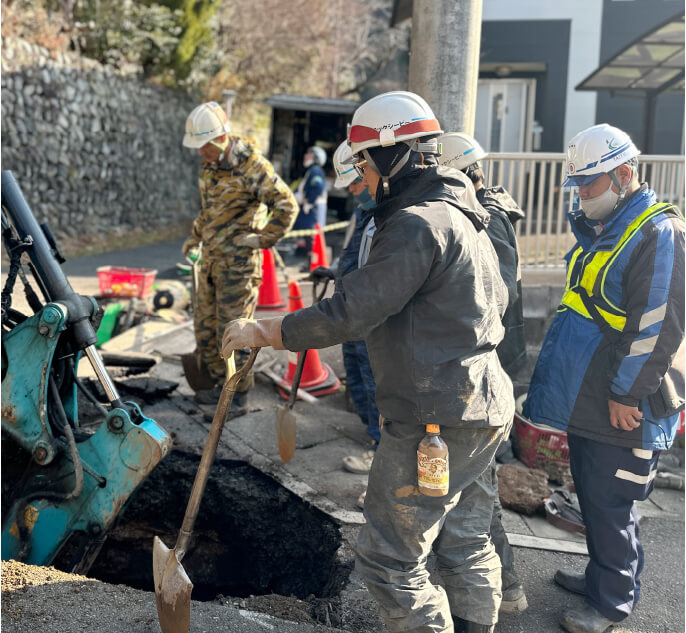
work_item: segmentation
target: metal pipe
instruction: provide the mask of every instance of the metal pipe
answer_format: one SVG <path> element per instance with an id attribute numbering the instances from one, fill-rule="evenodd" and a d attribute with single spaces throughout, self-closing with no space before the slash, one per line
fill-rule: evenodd
<path id="1" fill-rule="evenodd" d="M 122 403 L 116 388 L 109 375 L 99 354 L 94 346 L 90 345 L 84 350 L 95 372 L 97 377 L 101 384 L 110 403 L 115 407 L 121 407 Z"/>

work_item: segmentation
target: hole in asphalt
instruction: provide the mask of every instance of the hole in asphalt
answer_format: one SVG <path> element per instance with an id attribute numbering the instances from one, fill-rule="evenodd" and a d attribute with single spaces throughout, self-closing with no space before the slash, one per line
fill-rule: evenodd
<path id="1" fill-rule="evenodd" d="M 194 585 L 193 600 L 214 600 L 218 595 L 240 597 L 275 593 L 286 596 L 328 598 L 336 596 L 346 582 L 350 570 L 337 564 L 336 553 L 341 543 L 341 535 L 337 525 L 327 516 L 245 462 L 216 460 L 212 467 L 191 542 L 182 564 Z M 88 575 L 110 583 L 123 584 L 154 592 L 152 572 L 152 545 L 155 534 L 170 548 L 174 547 L 192 485 L 200 460 L 198 455 L 174 451 L 155 468 L 132 498 L 112 530 Z"/>

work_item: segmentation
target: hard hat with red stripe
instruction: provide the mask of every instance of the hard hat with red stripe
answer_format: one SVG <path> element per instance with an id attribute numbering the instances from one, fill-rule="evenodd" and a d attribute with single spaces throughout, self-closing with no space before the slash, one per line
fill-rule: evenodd
<path id="1" fill-rule="evenodd" d="M 351 123 L 348 127 L 348 142 L 354 155 L 366 149 L 377 147 L 387 147 L 403 141 L 412 146 L 408 141 L 426 136 L 437 135 L 442 133 L 439 123 L 427 102 L 419 95 L 404 91 L 392 91 L 373 98 L 361 105 L 355 112 Z"/>

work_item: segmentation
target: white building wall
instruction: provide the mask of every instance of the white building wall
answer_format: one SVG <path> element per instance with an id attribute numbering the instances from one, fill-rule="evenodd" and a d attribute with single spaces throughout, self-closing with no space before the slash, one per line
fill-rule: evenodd
<path id="1" fill-rule="evenodd" d="M 595 124 L 596 91 L 583 92 L 575 91 L 574 87 L 598 67 L 600 60 L 600 44 L 603 0 L 573 0 L 569 2 L 562 0 L 483 0 L 483 21 L 548 20 L 571 20 L 569 60 L 567 81 L 564 132 L 565 143 L 581 130 Z"/>

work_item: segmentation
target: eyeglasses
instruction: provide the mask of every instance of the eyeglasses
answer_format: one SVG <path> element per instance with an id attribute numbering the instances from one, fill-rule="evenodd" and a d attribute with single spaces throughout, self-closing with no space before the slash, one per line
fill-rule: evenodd
<path id="1" fill-rule="evenodd" d="M 363 160 L 353 164 L 353 166 L 355 169 L 359 177 L 362 178 L 364 177 L 365 170 L 367 166 L 367 160 Z"/>

